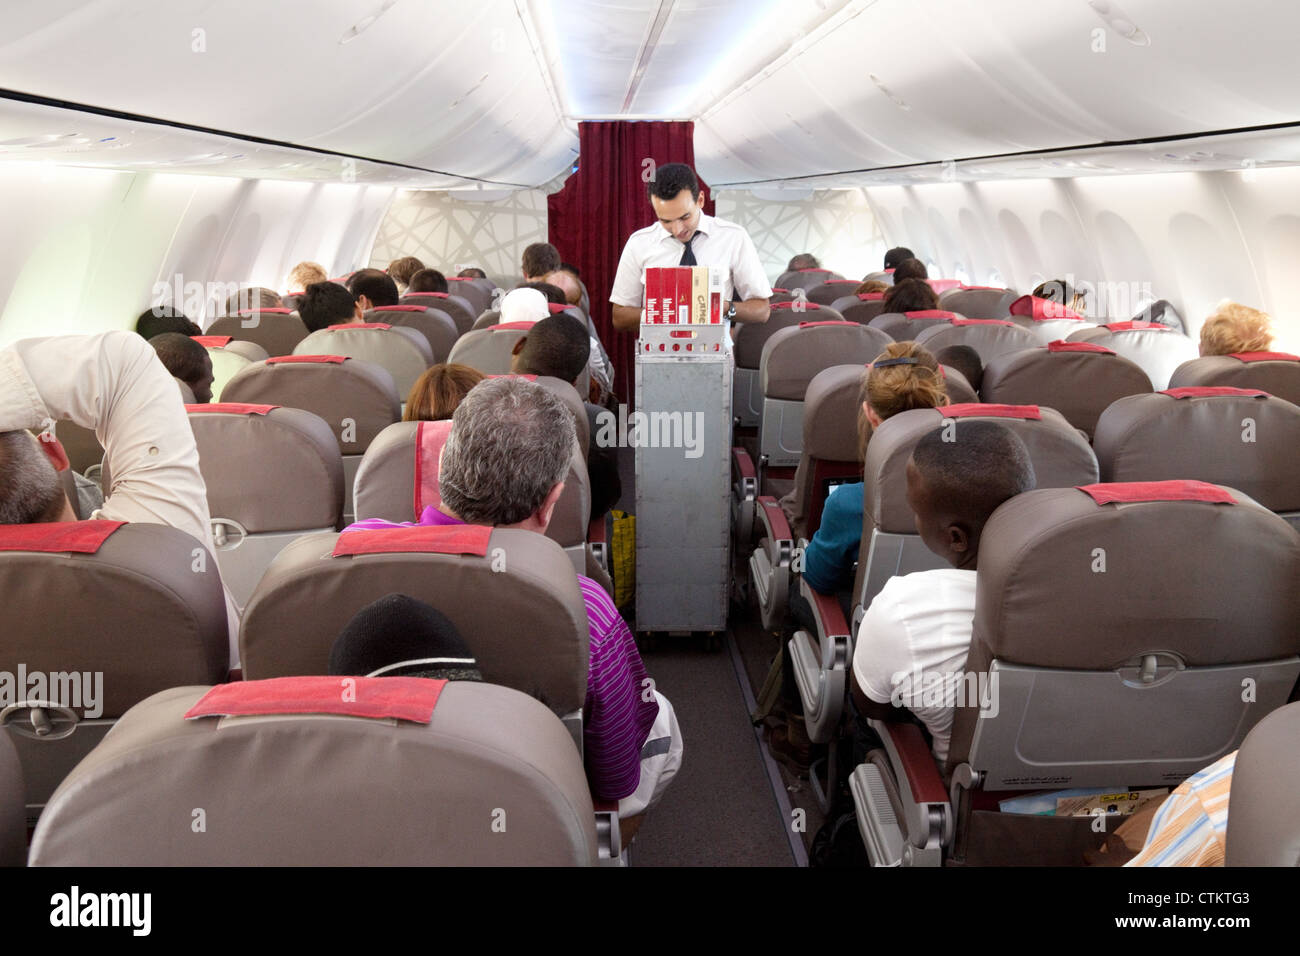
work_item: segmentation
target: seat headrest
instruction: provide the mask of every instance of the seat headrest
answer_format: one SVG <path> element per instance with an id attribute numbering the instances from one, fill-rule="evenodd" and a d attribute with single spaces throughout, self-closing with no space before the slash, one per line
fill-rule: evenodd
<path id="1" fill-rule="evenodd" d="M 1243 355 L 1281 355 L 1281 358 L 1243 359 L 1232 356 L 1208 356 L 1186 361 L 1175 370 L 1169 381 L 1170 387 L 1201 386 L 1229 386 L 1245 388 L 1257 388 L 1295 404 L 1300 404 L 1300 359 L 1283 353 L 1239 353 Z"/>
<path id="2" fill-rule="evenodd" d="M 766 341 L 760 359 L 760 385 L 766 399 L 803 400 L 809 383 L 818 372 L 833 365 L 848 364 L 864 365 L 877 357 L 892 343 L 889 337 L 879 330 L 856 323 L 816 322 L 778 331 Z"/>
<path id="3" fill-rule="evenodd" d="M 1080 341 L 1071 342 L 1058 339 L 1048 343 L 1046 347 L 1050 353 L 1067 352 L 1086 352 L 1102 354 L 1115 355 L 1114 351 L 1103 346 L 1092 342 Z"/>
<path id="4" fill-rule="evenodd" d="M 864 469 L 864 508 L 868 517 L 877 529 L 886 533 L 916 534 L 914 515 L 906 500 L 906 464 L 919 440 L 948 420 L 958 437 L 964 421 L 991 420 L 1010 428 L 1024 441 L 1034 468 L 1037 488 L 1070 487 L 1097 482 L 1098 467 L 1095 455 L 1083 436 L 1052 408 L 1039 407 L 1039 419 L 995 416 L 985 417 L 974 411 L 985 406 L 975 405 L 965 418 L 948 418 L 949 408 L 908 410 L 887 419 L 874 431 L 868 444 Z"/>
<path id="5" fill-rule="evenodd" d="M 1029 348 L 1037 348 L 1040 343 L 1031 332 L 1006 320 L 980 320 L 959 318 L 943 323 L 933 324 L 922 330 L 915 336 L 915 341 L 933 353 L 953 345 L 966 345 L 976 350 L 985 365 L 1002 355 Z"/>
<path id="6" fill-rule="evenodd" d="M 32 843 L 33 865 L 335 865 L 594 865 L 597 855 L 594 811 L 579 755 L 565 727 L 540 704 L 515 690 L 476 682 L 452 682 L 442 686 L 428 723 L 310 714 L 183 719 L 208 687 L 179 687 L 157 695 L 133 708 L 65 781 L 48 804 Z M 404 679 L 332 678 L 335 698 L 353 694 L 360 703 L 373 688 L 385 694 Z M 194 837 L 195 807 L 202 807 L 208 835 Z M 436 681 L 405 679 L 437 688 Z"/>
<path id="7" fill-rule="evenodd" d="M 1191 667 L 1274 659 L 1296 654 L 1300 642 L 1294 623 L 1300 616 L 1300 539 L 1284 521 L 1233 489 L 1222 489 L 1233 504 L 1196 500 L 1154 500 L 1101 504 L 1083 489 L 1038 489 L 1011 499 L 996 510 L 981 533 L 973 638 L 1002 661 L 1043 667 L 1112 669 L 1149 652 L 1171 651 Z M 1126 486 L 1102 486 L 1118 499 L 1152 497 L 1149 493 L 1128 494 Z M 1061 607 L 1078 611 L 1062 619 Z M 1232 555 L 1232 561 L 1214 560 L 1216 555 Z"/>
<path id="8" fill-rule="evenodd" d="M 864 367 L 857 365 L 836 365 L 818 372 L 809 383 L 805 398 L 802 452 L 805 457 L 833 461 L 858 461 L 857 419 L 860 407 L 859 398 Z"/>
<path id="9" fill-rule="evenodd" d="M 582 707 L 587 685 L 588 629 L 586 608 L 571 561 L 553 540 L 530 531 L 492 529 L 484 556 L 409 551 L 333 556 L 340 534 L 327 533 L 301 537 L 286 547 L 265 572 L 245 610 L 240 635 L 241 660 L 248 679 L 325 673 L 332 644 L 344 627 L 362 607 L 390 593 L 402 593 L 430 604 L 452 620 L 479 662 L 484 680 L 521 689 L 543 701 L 561 716 Z"/>
<path id="10" fill-rule="evenodd" d="M 1036 320 L 1067 319 L 1083 320 L 1082 316 L 1062 303 L 1030 295 L 1023 295 L 1009 304 L 1010 315 L 1023 316 Z"/>

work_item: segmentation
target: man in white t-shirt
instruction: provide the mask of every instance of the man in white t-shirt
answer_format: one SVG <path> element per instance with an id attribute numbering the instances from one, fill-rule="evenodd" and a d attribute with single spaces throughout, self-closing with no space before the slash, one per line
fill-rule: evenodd
<path id="1" fill-rule="evenodd" d="M 918 532 L 924 544 L 954 567 L 892 577 L 873 600 L 859 628 L 853 659 L 852 699 L 860 717 L 884 720 L 904 720 L 909 709 L 930 731 L 934 758 L 942 766 L 947 758 L 955 703 L 964 703 L 962 676 L 970 643 L 976 596 L 976 567 L 980 535 L 990 515 L 1005 501 L 1036 486 L 1032 464 L 1022 440 L 1006 426 L 989 421 L 962 421 L 951 430 L 937 428 L 920 439 L 907 465 L 907 500 L 914 513 Z"/>
<path id="2" fill-rule="evenodd" d="M 649 185 L 650 200 L 658 221 L 632 234 L 623 249 L 610 297 L 613 307 L 612 324 L 617 331 L 637 332 L 644 303 L 644 274 L 646 268 L 698 265 L 723 272 L 724 315 L 728 322 L 763 323 L 769 318 L 772 291 L 751 238 L 740 225 L 704 214 L 700 199 L 700 187 L 694 172 L 685 164 L 675 163 L 658 167 Z"/>

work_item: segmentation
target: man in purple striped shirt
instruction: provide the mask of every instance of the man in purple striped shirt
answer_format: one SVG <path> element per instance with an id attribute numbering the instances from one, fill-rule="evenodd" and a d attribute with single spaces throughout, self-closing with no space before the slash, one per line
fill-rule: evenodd
<path id="1" fill-rule="evenodd" d="M 545 533 L 561 493 L 575 443 L 574 419 L 564 403 L 543 387 L 519 378 L 496 378 L 477 384 L 457 408 L 440 461 L 438 481 L 441 506 L 425 508 L 419 519 L 420 525 L 477 524 Z M 593 795 L 598 800 L 620 800 L 620 815 L 637 815 L 655 802 L 681 763 L 680 736 L 670 702 L 653 688 L 630 631 L 603 587 L 581 574 L 578 580 L 588 613 L 590 652 L 584 719 L 585 764 Z M 400 526 L 378 518 L 354 523 L 347 531 Z"/>

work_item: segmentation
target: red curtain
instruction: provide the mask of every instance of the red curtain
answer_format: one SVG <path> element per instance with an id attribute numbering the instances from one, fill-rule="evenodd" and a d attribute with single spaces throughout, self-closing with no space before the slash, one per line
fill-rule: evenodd
<path id="1" fill-rule="evenodd" d="M 693 122 L 612 122 L 580 122 L 579 170 L 566 181 L 562 190 L 548 197 L 549 241 L 558 248 L 564 260 L 577 266 L 589 294 L 593 320 L 615 367 L 615 390 L 621 401 L 631 404 L 635 333 L 614 332 L 611 323 L 612 310 L 608 299 L 623 247 L 631 233 L 656 221 L 646 192 L 650 168 L 672 162 L 682 162 L 694 168 Z M 713 200 L 706 189 L 705 213 L 713 214 Z"/>

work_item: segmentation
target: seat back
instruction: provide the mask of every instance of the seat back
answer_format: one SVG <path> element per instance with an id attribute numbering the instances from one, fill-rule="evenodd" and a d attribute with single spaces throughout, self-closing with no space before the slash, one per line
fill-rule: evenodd
<path id="1" fill-rule="evenodd" d="M 1012 305 L 1018 298 L 1013 290 L 995 287 L 961 286 L 938 292 L 940 309 L 951 311 L 966 316 L 981 318 L 1005 318 L 1013 315 Z"/>
<path id="2" fill-rule="evenodd" d="M 338 443 L 328 424 L 315 414 L 301 409 L 260 405 L 207 404 L 186 406 L 197 445 L 222 578 L 240 608 L 246 603 L 262 573 L 286 543 L 305 533 L 339 530 L 344 502 L 343 465 Z"/>
<path id="3" fill-rule="evenodd" d="M 860 409 L 861 380 L 865 369 L 862 365 L 836 365 L 818 372 L 808 385 L 805 396 L 801 454 L 795 478 L 792 527 L 796 536 L 811 539 L 818 529 L 826 498 L 838 483 L 858 481 L 861 476 L 857 426 Z"/>
<path id="4" fill-rule="evenodd" d="M 300 538 L 285 548 L 268 569 L 245 610 L 240 633 L 241 660 L 247 680 L 325 673 L 332 645 L 343 628 L 361 608 L 390 593 L 402 593 L 432 605 L 452 620 L 479 663 L 485 681 L 515 688 L 536 697 L 561 716 L 580 710 L 585 699 L 589 656 L 587 611 L 572 563 L 556 542 L 530 531 L 452 525 L 322 534 Z M 356 547 L 405 550 L 349 554 Z"/>
<path id="5" fill-rule="evenodd" d="M 950 366 L 941 365 L 940 369 L 944 380 L 945 388 L 950 404 L 976 404 L 982 401 L 963 373 Z"/>
<path id="6" fill-rule="evenodd" d="M 265 714 L 266 684 L 174 688 L 142 701 L 73 773 L 52 802 L 33 839 L 33 866 L 163 866 L 594 865 L 598 855 L 595 816 L 580 758 L 563 725 L 545 707 L 520 692 L 489 684 L 361 677 L 350 679 L 356 703 L 341 701 L 340 678 L 307 678 L 276 682 L 277 690 L 315 712 Z M 397 682 L 406 697 L 383 710 L 415 718 L 372 719 L 374 694 L 398 695 Z M 189 711 L 209 709 L 217 702 L 242 716 L 185 718 Z M 195 808 L 201 808 L 207 829 L 195 831 Z"/>
<path id="7" fill-rule="evenodd" d="M 1004 503 L 992 516 L 981 535 L 976 604 L 966 674 L 985 677 L 995 709 L 956 708 L 948 767 L 966 762 L 984 774 L 984 789 L 1066 787 L 1174 785 L 1239 746 L 1249 728 L 1284 702 L 1300 671 L 1300 634 L 1294 625 L 1300 612 L 1300 536 L 1278 517 L 1235 490 L 1193 482 L 1036 489 Z"/>
<path id="8" fill-rule="evenodd" d="M 1075 427 L 1083 430 L 1091 442 L 1100 416 L 1114 402 L 1129 395 L 1150 394 L 1150 380 L 1141 368 L 1107 348 L 1094 343 L 1057 341 L 1041 348 L 1028 349 L 1005 354 L 993 360 L 984 370 L 982 392 L 985 400 L 991 403 L 1045 405 L 1057 410 Z"/>
<path id="9" fill-rule="evenodd" d="M 449 294 L 464 299 L 474 313 L 479 313 L 491 307 L 496 286 L 490 280 L 467 277 L 447 277 L 448 289 Z"/>
<path id="10" fill-rule="evenodd" d="M 229 336 L 238 341 L 248 341 L 260 346 L 271 356 L 292 354 L 296 345 L 306 338 L 308 331 L 297 313 L 285 308 L 269 308 L 232 314 L 217 318 L 205 332 L 211 336 Z"/>
<path id="11" fill-rule="evenodd" d="M 1277 352 L 1263 352 L 1197 358 L 1180 365 L 1170 378 L 1170 387 L 1201 386 L 1225 386 L 1243 388 L 1257 388 L 1300 406 L 1300 356 Z"/>
<path id="12" fill-rule="evenodd" d="M 220 401 L 225 385 L 239 372 L 253 363 L 269 357 L 265 349 L 253 342 L 239 341 L 227 336 L 192 336 L 195 340 L 204 346 L 212 363 L 213 381 L 211 389 L 212 401 Z"/>
<path id="13" fill-rule="evenodd" d="M 1297 743 L 1300 739 L 1300 703 L 1293 703 L 1269 713 L 1247 734 L 1236 756 L 1229 800 L 1224 865 L 1229 867 L 1252 866 L 1300 866 L 1300 782 L 1297 776 L 1300 762 L 1297 758 Z"/>
<path id="14" fill-rule="evenodd" d="M 363 325 L 338 325 L 314 332 L 295 347 L 294 355 L 340 355 L 372 362 L 385 368 L 392 377 L 399 396 L 404 400 L 417 380 L 433 362 L 433 354 L 423 335 L 415 329 L 379 323 L 368 323 Z"/>
<path id="15" fill-rule="evenodd" d="M 860 293 L 841 297 L 833 302 L 831 307 L 840 313 L 845 320 L 857 322 L 866 325 L 883 313 L 884 305 L 884 293 Z"/>
<path id="16" fill-rule="evenodd" d="M 432 357 L 431 364 L 445 362 L 459 334 L 453 319 L 443 310 L 416 305 L 398 305 L 373 309 L 365 314 L 367 323 L 387 324 L 394 327 L 414 329 L 421 333 L 428 345 Z"/>
<path id="17" fill-rule="evenodd" d="M 868 322 L 869 326 L 880 330 L 888 335 L 895 341 L 915 341 L 920 333 L 931 325 L 949 323 L 962 315 L 944 310 L 923 310 L 905 313 L 896 313 L 882 312 Z"/>
<path id="18" fill-rule="evenodd" d="M 373 439 L 385 428 L 400 418 L 401 404 L 392 375 L 384 368 L 372 362 L 340 356 L 291 356 L 273 358 L 254 365 L 239 374 L 228 384 L 223 396 L 227 401 L 260 405 L 278 405 L 310 411 L 323 419 L 333 432 L 339 445 L 344 471 L 344 520 L 350 520 L 353 513 L 352 487 L 361 458 Z"/>
<path id="19" fill-rule="evenodd" d="M 1038 346 L 1037 338 L 1009 320 L 993 319 L 970 319 L 956 318 L 945 324 L 933 324 L 916 335 L 916 342 L 935 354 L 948 346 L 965 345 L 975 349 L 984 364 L 988 364 L 1000 356 L 1017 351 Z"/>
<path id="20" fill-rule="evenodd" d="M 448 361 L 467 365 L 487 375 L 507 374 L 511 371 L 512 353 L 517 342 L 526 335 L 534 322 L 514 322 L 494 325 L 462 335 L 456 342 Z"/>
<path id="21" fill-rule="evenodd" d="M 763 395 L 759 451 L 769 467 L 793 467 L 799 463 L 802 445 L 804 400 L 808 385 L 818 373 L 835 365 L 852 364 L 864 365 L 874 360 L 891 342 L 880 330 L 842 320 L 808 322 L 778 331 L 765 343 L 760 360 L 760 385 Z"/>
<path id="22" fill-rule="evenodd" d="M 789 271 L 782 274 L 773 285 L 790 290 L 799 289 L 808 290 L 829 280 L 843 280 L 843 276 L 829 269 L 815 268 Z"/>
<path id="23" fill-rule="evenodd" d="M 1013 430 L 1025 444 L 1034 468 L 1037 488 L 1066 487 L 1098 481 L 1098 466 L 1094 453 L 1081 434 L 1052 408 L 1004 406 L 973 404 L 909 410 L 890 417 L 874 430 L 868 443 L 864 468 L 864 514 L 857 575 L 854 586 L 855 626 L 859 617 L 890 577 L 949 566 L 925 546 L 916 531 L 915 515 L 906 500 L 906 465 L 916 445 L 924 435 L 950 420 L 957 439 L 964 420 L 993 420 Z"/>
<path id="24" fill-rule="evenodd" d="M 72 470 L 85 475 L 89 469 L 101 465 L 104 459 L 104 450 L 97 438 L 93 429 L 88 429 L 69 420 L 61 420 L 56 423 L 55 434 L 68 457 Z"/>
<path id="25" fill-rule="evenodd" d="M 452 292 L 446 293 L 431 293 L 408 293 L 400 297 L 399 303 L 405 305 L 420 305 L 441 311 L 450 316 L 456 326 L 458 334 L 462 335 L 470 330 L 475 318 L 482 310 L 473 308 L 467 300 Z"/>
<path id="26" fill-rule="evenodd" d="M 771 305 L 769 319 L 764 323 L 743 323 L 736 329 L 733 354 L 735 365 L 733 376 L 733 415 L 740 427 L 756 427 L 761 417 L 763 396 L 759 372 L 764 345 L 773 335 L 785 329 L 798 326 L 801 322 L 842 318 L 834 309 L 797 299 Z"/>
<path id="27" fill-rule="evenodd" d="M 4 711 L 3 725 L 22 761 L 28 817 L 33 820 L 59 782 L 133 704 L 158 691 L 181 684 L 217 682 L 226 679 L 230 652 L 225 599 L 218 566 L 203 544 L 180 530 L 159 524 L 87 521 L 79 522 L 0 526 L 0 603 L 7 619 L 0 641 L 0 672 L 18 675 L 18 701 Z"/>
<path id="28" fill-rule="evenodd" d="M 1094 444 L 1103 482 L 1125 482 L 1194 479 L 1233 487 L 1274 512 L 1300 512 L 1300 407 L 1260 391 L 1223 388 L 1186 388 L 1124 398 L 1114 403 L 1101 415 Z"/>
<path id="29" fill-rule="evenodd" d="M 1131 360 L 1146 372 L 1155 390 L 1168 388 L 1172 374 L 1181 364 L 1197 357 L 1199 349 L 1195 341 L 1169 327 L 1157 324 L 1138 322 L 1122 322 L 1081 329 L 1068 336 L 1067 341 L 1087 341 L 1102 345 Z"/>
<path id="30" fill-rule="evenodd" d="M 806 288 L 806 296 L 808 301 L 821 305 L 831 306 L 835 301 L 849 295 L 861 284 L 858 280 L 848 279 L 829 279 L 817 285 Z"/>
<path id="31" fill-rule="evenodd" d="M 27 825 L 24 782 L 21 763 L 15 746 L 7 733 L 0 733 L 0 867 L 19 867 L 25 865 L 27 853 Z"/>
<path id="32" fill-rule="evenodd" d="M 489 309 L 480 314 L 471 327 L 471 331 L 476 331 L 501 324 L 500 311 L 495 309 Z"/>

